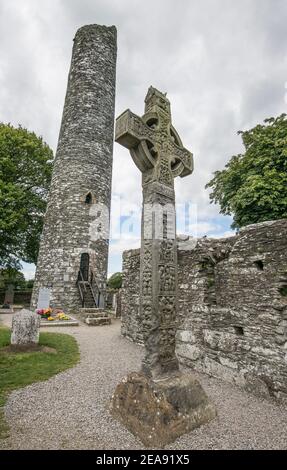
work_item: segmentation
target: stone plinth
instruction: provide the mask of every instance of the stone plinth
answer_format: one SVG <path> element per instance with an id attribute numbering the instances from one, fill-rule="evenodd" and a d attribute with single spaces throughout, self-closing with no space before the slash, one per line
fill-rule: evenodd
<path id="1" fill-rule="evenodd" d="M 72 317 L 69 318 L 71 319 L 61 321 L 59 320 L 55 321 L 51 321 L 43 319 L 41 321 L 41 327 L 64 327 L 75 326 L 79 326 L 79 324 L 78 320 Z"/>
<path id="2" fill-rule="evenodd" d="M 200 383 L 190 374 L 178 374 L 159 381 L 153 381 L 140 373 L 132 373 L 117 386 L 111 404 L 111 413 L 119 420 L 148 447 L 160 447 L 170 443 L 180 436 L 208 422 L 216 417 L 216 410 L 214 406 L 209 400 Z"/>
<path id="3" fill-rule="evenodd" d="M 15 349 L 23 350 L 32 348 L 38 345 L 39 340 L 40 316 L 28 310 L 23 309 L 19 312 L 13 315 L 12 323 L 11 346 Z"/>

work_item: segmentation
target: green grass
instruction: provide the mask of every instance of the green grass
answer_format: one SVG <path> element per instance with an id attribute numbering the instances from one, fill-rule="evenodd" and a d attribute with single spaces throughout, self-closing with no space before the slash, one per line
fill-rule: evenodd
<path id="1" fill-rule="evenodd" d="M 8 433 L 8 426 L 4 419 L 3 407 L 9 393 L 14 390 L 36 382 L 47 380 L 52 376 L 72 367 L 79 361 L 80 355 L 77 343 L 74 337 L 66 334 L 52 333 L 41 333 L 39 344 L 45 346 L 56 349 L 57 353 L 38 352 L 24 353 L 12 353 L 1 350 L 1 349 L 10 344 L 10 329 L 0 327 L 0 437 L 1 438 L 7 437 Z"/>

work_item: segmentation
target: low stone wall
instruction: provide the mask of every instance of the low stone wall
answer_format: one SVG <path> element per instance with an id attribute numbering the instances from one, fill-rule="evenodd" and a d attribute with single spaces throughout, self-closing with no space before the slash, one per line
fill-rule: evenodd
<path id="1" fill-rule="evenodd" d="M 192 250 L 188 247 L 189 241 L 179 242 L 178 256 L 179 262 L 179 303 L 178 314 L 179 328 L 177 336 L 177 353 L 181 362 L 187 366 L 234 383 L 262 396 L 272 396 L 280 400 L 287 400 L 287 219 L 246 226 L 239 234 L 226 239 L 200 239 Z M 122 333 L 133 341 L 142 342 L 139 309 L 139 250 L 132 250 L 124 253 L 123 265 L 122 314 Z"/>
<path id="2" fill-rule="evenodd" d="M 21 305 L 26 306 L 24 307 L 29 307 L 30 305 L 32 293 L 32 290 L 26 291 L 19 291 L 15 290 L 14 293 L 14 304 Z M 5 296 L 5 291 L 0 291 L 0 304 L 1 306 L 4 302 Z"/>

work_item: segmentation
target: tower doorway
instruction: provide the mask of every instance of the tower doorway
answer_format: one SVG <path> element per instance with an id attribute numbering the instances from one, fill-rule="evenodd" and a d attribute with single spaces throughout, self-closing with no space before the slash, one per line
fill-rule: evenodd
<path id="1" fill-rule="evenodd" d="M 80 265 L 80 269 L 84 281 L 88 281 L 89 279 L 89 254 L 87 253 L 83 253 L 81 256 Z"/>

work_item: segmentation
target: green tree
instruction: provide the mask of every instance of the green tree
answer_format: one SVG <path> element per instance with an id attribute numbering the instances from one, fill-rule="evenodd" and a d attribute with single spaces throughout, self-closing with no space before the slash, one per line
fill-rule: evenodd
<path id="1" fill-rule="evenodd" d="M 212 180 L 205 187 L 213 189 L 210 196 L 211 201 L 220 205 L 220 212 L 225 215 L 233 215 L 234 220 L 231 227 L 236 228 L 255 223 L 287 217 L 287 115 L 283 114 L 279 117 L 266 119 L 262 125 L 260 124 L 248 131 L 239 131 L 245 148 L 245 153 L 233 156 L 222 171 L 216 171 Z"/>
<path id="2" fill-rule="evenodd" d="M 30 279 L 26 281 L 26 287 L 27 289 L 31 289 L 32 291 L 34 284 L 34 279 Z"/>
<path id="3" fill-rule="evenodd" d="M 16 289 L 25 289 L 26 287 L 26 282 L 23 273 L 14 268 L 8 267 L 9 268 L 1 269 L 0 272 L 0 289 L 6 290 L 9 285 L 13 285 L 15 290 Z"/>
<path id="4" fill-rule="evenodd" d="M 116 272 L 118 273 L 114 273 L 109 279 L 107 283 L 108 287 L 112 288 L 113 289 L 117 289 L 121 288 L 122 284 L 122 273 L 120 272 Z"/>
<path id="5" fill-rule="evenodd" d="M 43 222 L 43 218 L 45 211 L 48 192 L 51 179 L 53 153 L 47 144 L 39 137 L 20 126 L 16 128 L 0 123 L 0 211 L 1 215 L 0 222 L 0 267 L 10 266 L 20 268 L 20 260 L 36 263 Z"/>

